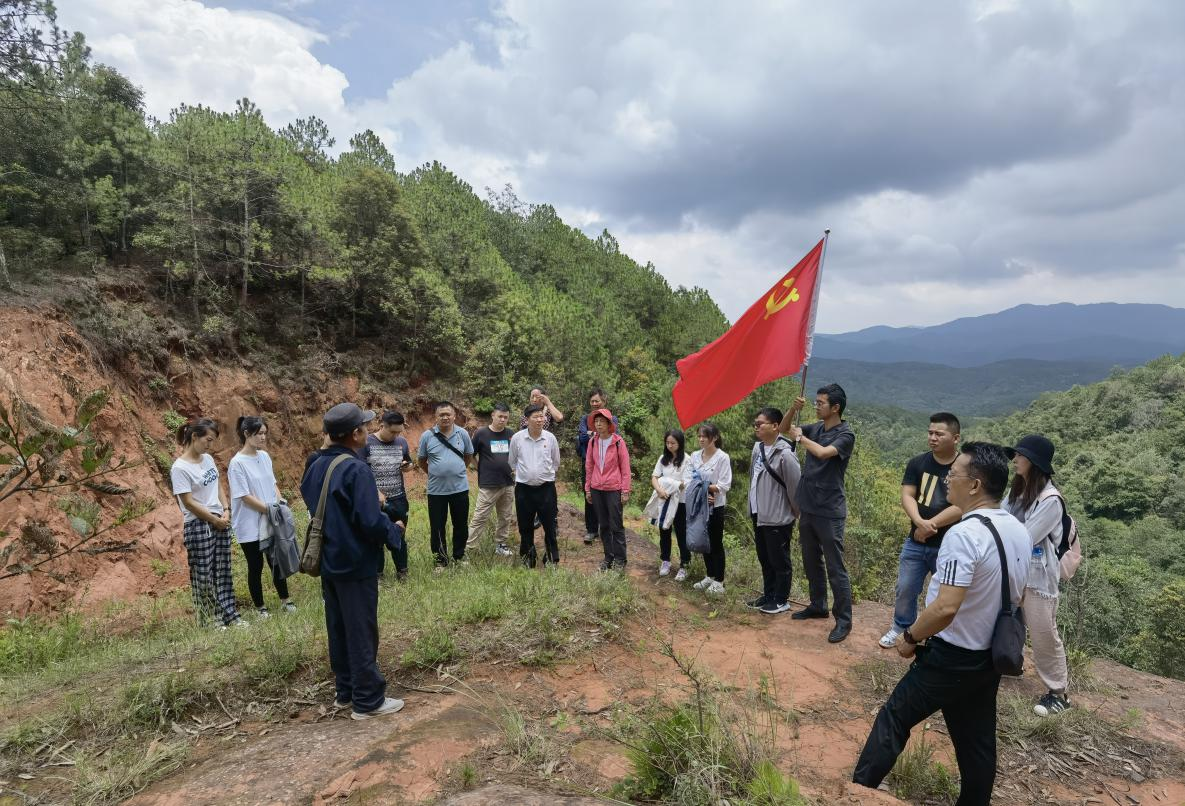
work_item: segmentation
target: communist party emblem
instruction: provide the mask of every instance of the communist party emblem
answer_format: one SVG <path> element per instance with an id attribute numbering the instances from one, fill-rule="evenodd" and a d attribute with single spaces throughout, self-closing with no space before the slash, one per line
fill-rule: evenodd
<path id="1" fill-rule="evenodd" d="M 766 300 L 766 311 L 764 319 L 767 319 L 780 311 L 792 302 L 797 302 L 800 298 L 797 288 L 793 287 L 796 278 L 790 277 L 782 282 L 782 287 L 790 290 L 783 296 L 779 296 L 780 289 L 775 288 Z"/>

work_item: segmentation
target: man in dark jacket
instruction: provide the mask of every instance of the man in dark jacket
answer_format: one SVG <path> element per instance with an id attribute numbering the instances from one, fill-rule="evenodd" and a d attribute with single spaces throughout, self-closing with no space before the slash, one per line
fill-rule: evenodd
<path id="1" fill-rule="evenodd" d="M 386 682 L 377 664 L 378 630 L 378 573 L 385 546 L 396 547 L 403 542 L 403 523 L 393 523 L 380 509 L 375 478 L 369 466 L 356 454 L 366 443 L 366 424 L 376 417 L 374 411 L 364 411 L 352 403 L 341 403 L 331 408 L 322 419 L 330 444 L 311 457 L 301 483 L 301 495 L 311 515 L 316 515 L 325 478 L 334 462 L 342 457 L 330 476 L 322 519 L 324 539 L 321 557 L 321 580 L 328 637 L 330 664 L 336 679 L 336 708 L 353 707 L 352 719 L 365 719 L 394 713 L 403 708 L 403 701 L 385 696 Z"/>

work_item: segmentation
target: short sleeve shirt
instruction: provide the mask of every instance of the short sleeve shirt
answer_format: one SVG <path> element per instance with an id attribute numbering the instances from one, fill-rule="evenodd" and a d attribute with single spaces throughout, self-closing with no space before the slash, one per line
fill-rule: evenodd
<path id="1" fill-rule="evenodd" d="M 1007 559 L 1011 597 L 1014 604 L 1020 601 L 1025 588 L 1031 546 L 1027 530 L 1015 517 L 998 508 L 977 510 L 949 529 L 940 548 L 926 599 L 927 607 L 935 600 L 943 584 L 967 588 L 964 600 L 953 620 L 937 637 L 965 649 L 982 650 L 990 647 L 997 615 L 1001 609 L 1002 591 L 999 554 L 993 537 L 987 526 L 972 515 L 985 515 L 992 521 L 1000 535 Z"/>
<path id="2" fill-rule="evenodd" d="M 468 456 L 474 453 L 473 444 L 467 432 L 462 428 L 454 426 L 452 432 L 446 439 L 457 451 L 452 450 L 435 435 L 440 432 L 437 427 L 424 431 L 419 442 L 418 455 L 421 460 L 426 459 L 428 463 L 427 494 L 432 495 L 448 495 L 468 491 L 469 487 L 465 461 L 458 453 Z"/>
<path id="3" fill-rule="evenodd" d="M 514 433 L 509 427 L 496 432 L 486 426 L 477 430 L 472 439 L 474 450 L 478 463 L 477 475 L 479 488 L 499 488 L 514 485 L 514 473 L 509 463 L 510 441 Z"/>
<path id="4" fill-rule="evenodd" d="M 939 463 L 934 457 L 932 452 L 927 452 L 913 458 L 907 465 L 902 480 L 902 486 L 913 486 L 916 490 L 915 496 L 918 506 L 919 515 L 925 520 L 931 519 L 949 507 L 946 492 L 945 479 L 953 463 L 945 465 Z M 937 534 L 924 541 L 923 545 L 938 548 L 950 525 L 939 528 Z M 909 539 L 914 539 L 916 527 L 911 524 Z"/>
<path id="5" fill-rule="evenodd" d="M 361 453 L 361 458 L 369 464 L 375 477 L 378 489 L 387 497 L 397 497 L 405 495 L 403 464 L 410 459 L 410 445 L 404 437 L 399 436 L 390 442 L 385 442 L 374 434 L 369 434 Z"/>
<path id="6" fill-rule="evenodd" d="M 171 478 L 173 493 L 177 498 L 185 523 L 195 520 L 197 516 L 190 512 L 181 502 L 180 495 L 189 492 L 195 502 L 202 505 L 213 514 L 221 515 L 223 510 L 219 495 L 219 473 L 212 457 L 208 454 L 203 454 L 198 465 L 180 458 L 175 460 L 171 469 Z"/>
<path id="7" fill-rule="evenodd" d="M 824 447 L 831 446 L 836 447 L 837 455 L 824 460 L 817 459 L 809 451 L 805 452 L 802 474 L 797 492 L 797 501 L 801 512 L 819 517 L 832 518 L 846 518 L 847 512 L 844 486 L 846 470 L 854 447 L 855 437 L 846 420 L 826 431 L 822 420 L 802 427 L 803 436 Z"/>
<path id="8" fill-rule="evenodd" d="M 231 499 L 232 525 L 238 543 L 256 542 L 260 539 L 264 515 L 247 506 L 241 499 L 249 494 L 268 505 L 275 503 L 277 499 L 272 460 L 266 451 L 258 451 L 252 457 L 238 452 L 231 460 L 228 467 L 228 478 Z"/>

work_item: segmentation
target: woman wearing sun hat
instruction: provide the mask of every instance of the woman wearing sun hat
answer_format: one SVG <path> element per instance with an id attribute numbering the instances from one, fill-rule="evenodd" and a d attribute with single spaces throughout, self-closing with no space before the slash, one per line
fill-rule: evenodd
<path id="1" fill-rule="evenodd" d="M 1034 707 L 1034 712 L 1043 717 L 1059 713 L 1071 707 L 1067 696 L 1068 670 L 1065 650 L 1057 625 L 1056 616 L 1059 598 L 1060 567 L 1055 549 L 1062 539 L 1064 504 L 1061 494 L 1052 481 L 1054 444 L 1042 434 L 1031 434 L 1020 439 L 1011 451 L 1015 473 L 1004 508 L 1024 524 L 1031 537 L 1033 546 L 1024 601 L 1025 619 L 1028 627 L 1034 662 L 1038 675 L 1048 691 Z"/>

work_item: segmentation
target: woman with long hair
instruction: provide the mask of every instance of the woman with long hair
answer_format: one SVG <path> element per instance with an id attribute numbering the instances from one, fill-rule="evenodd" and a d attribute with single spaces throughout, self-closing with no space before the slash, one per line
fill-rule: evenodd
<path id="1" fill-rule="evenodd" d="M 203 418 L 187 422 L 179 428 L 176 437 L 183 453 L 174 461 L 171 470 L 172 488 L 184 516 L 183 539 L 190 572 L 191 590 L 199 622 L 207 626 L 212 620 L 217 628 L 224 629 L 230 625 L 248 627 L 237 611 L 231 575 L 230 540 L 230 521 L 226 514 L 228 507 L 220 488 L 218 467 L 208 452 L 219 434 L 219 428 L 213 420 Z"/>
<path id="2" fill-rule="evenodd" d="M 725 552 L 723 540 L 726 495 L 732 484 L 732 474 L 730 457 L 722 448 L 722 437 L 718 427 L 709 421 L 699 425 L 697 434 L 700 447 L 685 462 L 683 477 L 685 486 L 692 478 L 692 473 L 698 471 L 701 477 L 708 485 L 708 502 L 711 508 L 708 523 L 710 551 L 704 556 L 707 573 L 704 579 L 694 584 L 694 588 L 715 595 L 724 594 Z"/>
<path id="3" fill-rule="evenodd" d="M 262 578 L 265 557 L 260 548 L 260 540 L 266 533 L 266 521 L 269 508 L 283 499 L 276 482 L 271 458 L 267 451 L 268 427 L 264 418 L 257 416 L 240 416 L 236 424 L 236 434 L 242 447 L 230 461 L 228 468 L 233 532 L 247 561 L 247 581 L 252 602 L 261 618 L 267 618 L 270 614 L 263 597 Z M 290 600 L 286 581 L 273 569 L 273 584 L 285 612 L 294 612 L 297 608 Z"/>
<path id="4" fill-rule="evenodd" d="M 670 527 L 665 528 L 659 522 L 661 563 L 658 572 L 659 576 L 668 576 L 671 570 L 672 531 L 676 538 L 679 552 L 680 562 L 674 581 L 681 582 L 686 579 L 691 556 L 686 544 L 686 507 L 682 500 L 683 468 L 686 461 L 684 432 L 677 430 L 667 430 L 664 436 L 664 449 L 652 472 L 651 484 L 658 498 L 668 502 L 665 506 L 676 506 L 674 519 Z"/>
<path id="5" fill-rule="evenodd" d="M 1070 707 L 1067 690 L 1069 680 L 1065 649 L 1057 625 L 1056 617 L 1059 600 L 1060 565 L 1055 551 L 1063 536 L 1064 500 L 1052 481 L 1054 444 L 1043 435 L 1035 434 L 1023 437 L 1012 450 L 1015 473 L 1004 508 L 1024 524 L 1030 535 L 1033 545 L 1024 600 L 1025 620 L 1028 627 L 1034 662 L 1039 677 L 1048 690 L 1034 707 L 1034 712 L 1043 717 L 1059 713 Z"/>

